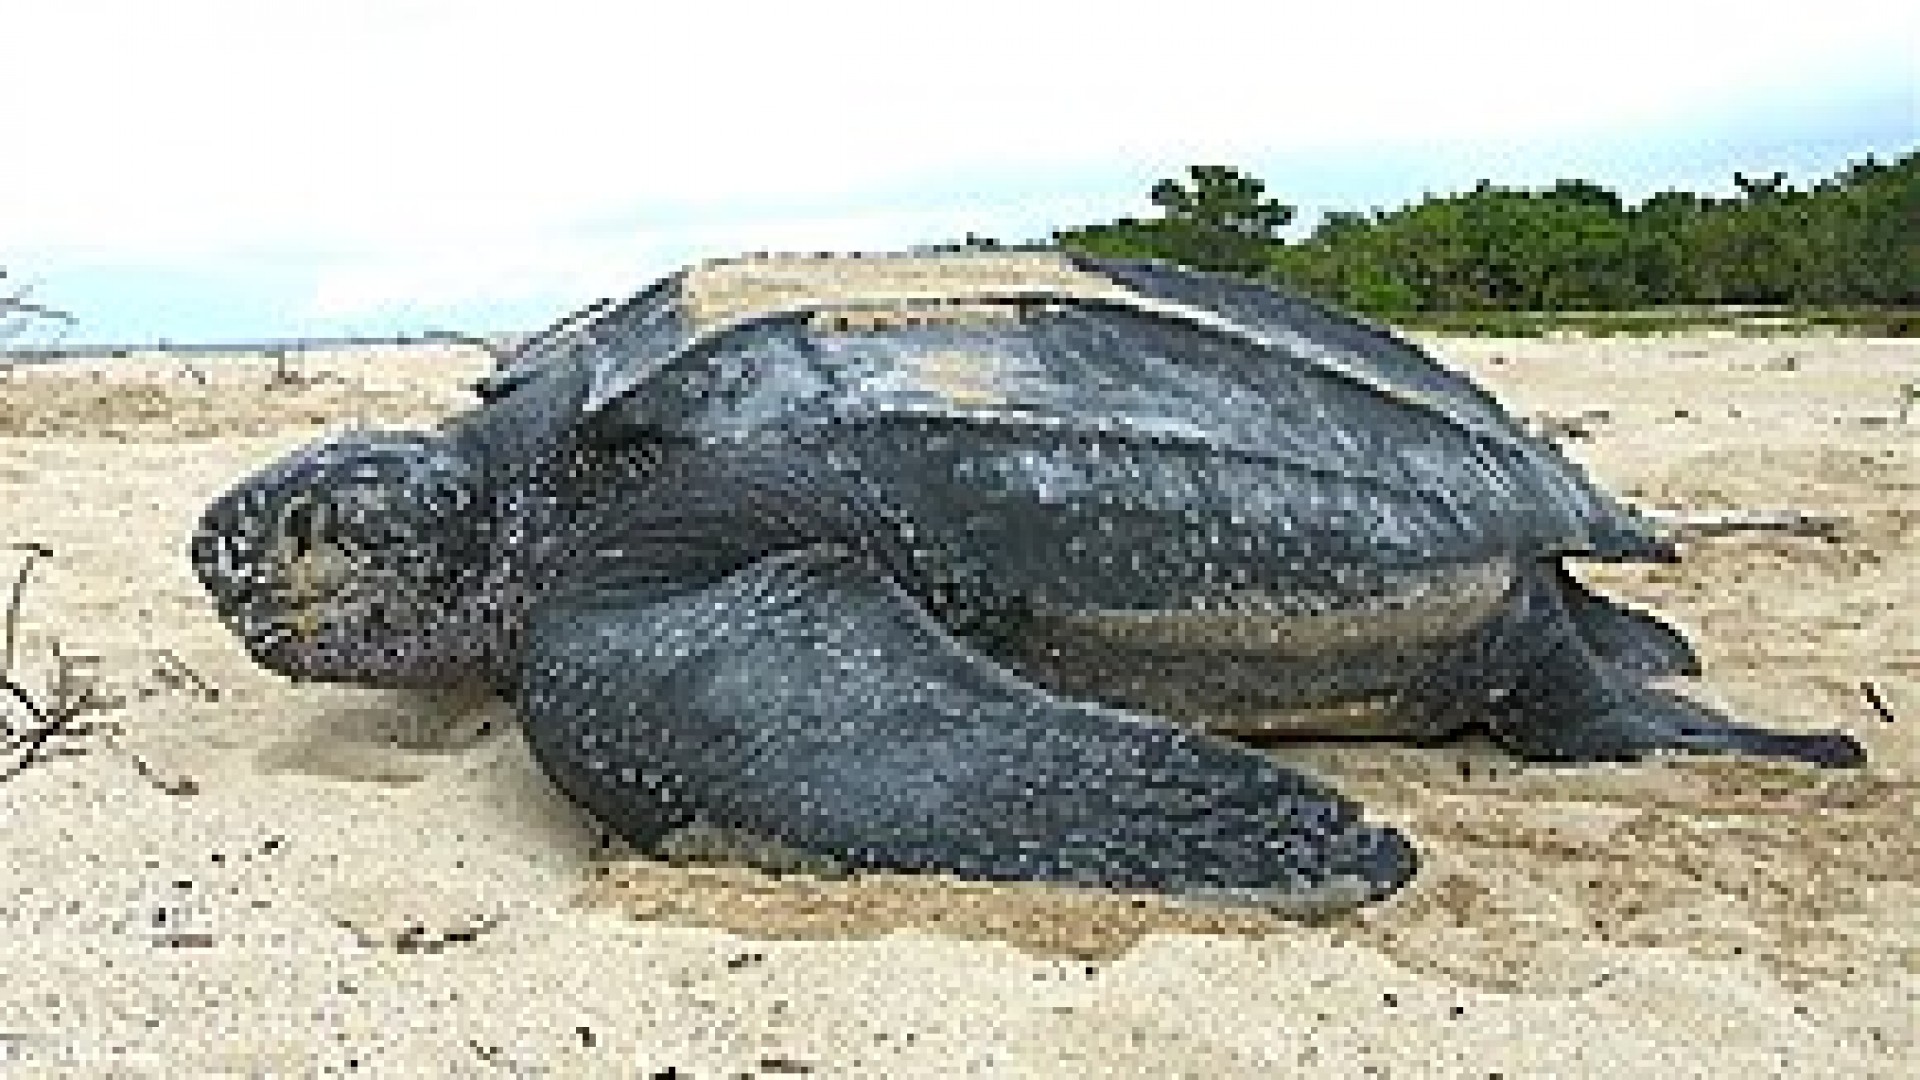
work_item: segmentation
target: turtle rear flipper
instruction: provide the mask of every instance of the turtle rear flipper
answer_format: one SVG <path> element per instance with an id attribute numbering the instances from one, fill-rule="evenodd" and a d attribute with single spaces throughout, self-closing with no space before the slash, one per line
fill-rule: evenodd
<path id="1" fill-rule="evenodd" d="M 1776 731 L 1737 723 L 1698 703 L 1656 688 L 1626 685 L 1615 688 L 1610 705 L 1602 713 L 1582 715 L 1569 710 L 1565 701 L 1543 710 L 1536 701 L 1524 714 L 1497 728 L 1495 737 L 1515 753 L 1531 759 L 1581 761 L 1638 759 L 1657 752 L 1724 753 L 1799 760 L 1826 767 L 1857 767 L 1865 763 L 1865 751 L 1853 737 L 1839 732 L 1796 733 Z"/>
<path id="2" fill-rule="evenodd" d="M 843 548 L 822 545 L 766 557 L 709 586 L 668 597 L 604 593 L 544 612 L 531 633 L 519 700 L 530 742 L 543 766 L 570 795 L 643 846 L 689 821 L 826 857 L 850 869 L 945 872 L 973 879 L 1050 881 L 1241 902 L 1307 914 L 1384 897 L 1412 876 L 1416 856 L 1396 831 L 1360 823 L 1355 805 L 1257 753 L 1155 720 L 1059 698 L 1021 681 L 958 642 L 900 586 Z"/>
<path id="3" fill-rule="evenodd" d="M 1603 617 L 1626 633 L 1593 637 L 1595 625 L 1609 625 L 1594 617 L 1596 598 L 1570 612 L 1570 590 L 1563 589 L 1544 565 L 1537 565 L 1521 574 L 1507 611 L 1464 649 L 1473 654 L 1459 658 L 1495 674 L 1487 700 L 1488 724 L 1496 741 L 1524 759 L 1569 761 L 1634 760 L 1659 752 L 1726 753 L 1800 760 L 1826 767 L 1856 767 L 1865 763 L 1865 751 L 1853 737 L 1841 732 L 1794 733 L 1770 730 L 1736 722 L 1703 705 L 1644 684 L 1645 668 L 1626 668 L 1601 653 L 1607 645 L 1652 628 L 1669 635 L 1674 632 L 1653 620 L 1617 606 Z M 1651 652 L 1635 650 L 1624 658 L 1647 657 Z"/>
<path id="4" fill-rule="evenodd" d="M 1590 651 L 1620 669 L 1646 677 L 1671 676 L 1697 676 L 1703 671 L 1696 652 L 1678 631 L 1653 615 L 1629 607 L 1590 590 L 1571 575 L 1558 558 L 1546 560 L 1560 587 L 1562 603 Z"/>

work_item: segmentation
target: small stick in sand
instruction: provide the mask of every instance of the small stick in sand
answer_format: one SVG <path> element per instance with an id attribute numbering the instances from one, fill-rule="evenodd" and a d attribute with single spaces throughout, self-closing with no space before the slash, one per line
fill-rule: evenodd
<path id="1" fill-rule="evenodd" d="M 198 782 L 189 776 L 170 781 L 161 777 L 151 765 L 136 753 L 121 745 L 113 736 L 113 731 L 102 733 L 107 745 L 124 756 L 139 775 L 155 788 L 167 794 L 178 796 L 196 795 L 199 791 Z"/>
<path id="2" fill-rule="evenodd" d="M 1896 723 L 1896 718 L 1875 685 L 1871 682 L 1862 682 L 1860 686 L 1864 696 L 1869 704 L 1885 723 Z"/>
<path id="3" fill-rule="evenodd" d="M 13 585 L 7 611 L 5 626 L 4 655 L 0 659 L 0 678 L 11 672 L 15 656 L 16 632 L 24 589 L 34 563 L 38 559 L 54 557 L 52 549 L 43 544 L 29 542 L 6 545 L 11 550 L 25 551 L 27 555 L 20 568 Z"/>
<path id="4" fill-rule="evenodd" d="M 160 648 L 155 655 L 164 663 L 154 672 L 163 678 L 176 679 L 190 686 L 199 696 L 208 701 L 218 701 L 219 691 L 173 651 L 167 648 Z"/>

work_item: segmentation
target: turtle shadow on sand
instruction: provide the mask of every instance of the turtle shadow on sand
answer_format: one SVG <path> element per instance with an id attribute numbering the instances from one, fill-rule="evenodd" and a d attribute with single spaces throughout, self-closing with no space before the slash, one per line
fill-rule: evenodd
<path id="1" fill-rule="evenodd" d="M 500 734 L 508 718 L 492 696 L 460 689 L 448 691 L 335 694 L 307 709 L 299 729 L 255 751 L 254 766 L 264 773 L 289 772 L 338 779 L 406 786 L 431 776 L 442 759 L 468 752 Z"/>

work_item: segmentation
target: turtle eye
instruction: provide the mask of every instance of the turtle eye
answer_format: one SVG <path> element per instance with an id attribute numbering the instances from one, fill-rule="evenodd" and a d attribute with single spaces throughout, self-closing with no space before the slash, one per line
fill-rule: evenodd
<path id="1" fill-rule="evenodd" d="M 282 551 L 290 558 L 301 558 L 321 542 L 320 532 L 325 526 L 327 516 L 319 502 L 305 496 L 295 496 L 281 512 L 278 530 Z"/>

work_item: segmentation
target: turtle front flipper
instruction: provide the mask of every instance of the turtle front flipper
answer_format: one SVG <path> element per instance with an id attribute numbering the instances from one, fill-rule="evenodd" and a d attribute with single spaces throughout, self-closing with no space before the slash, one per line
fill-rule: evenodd
<path id="1" fill-rule="evenodd" d="M 1059 698 L 1021 681 L 957 641 L 899 585 L 844 548 L 822 545 L 771 555 L 713 584 L 667 595 L 604 593 L 544 612 L 532 628 L 519 695 L 528 738 L 540 762 L 569 795 L 644 846 L 683 823 L 750 835 L 854 869 L 943 872 L 970 879 L 1047 881 L 1215 899 L 1308 914 L 1385 897 L 1412 876 L 1416 855 L 1397 831 L 1360 822 L 1356 805 L 1251 751 L 1151 719 Z"/>

